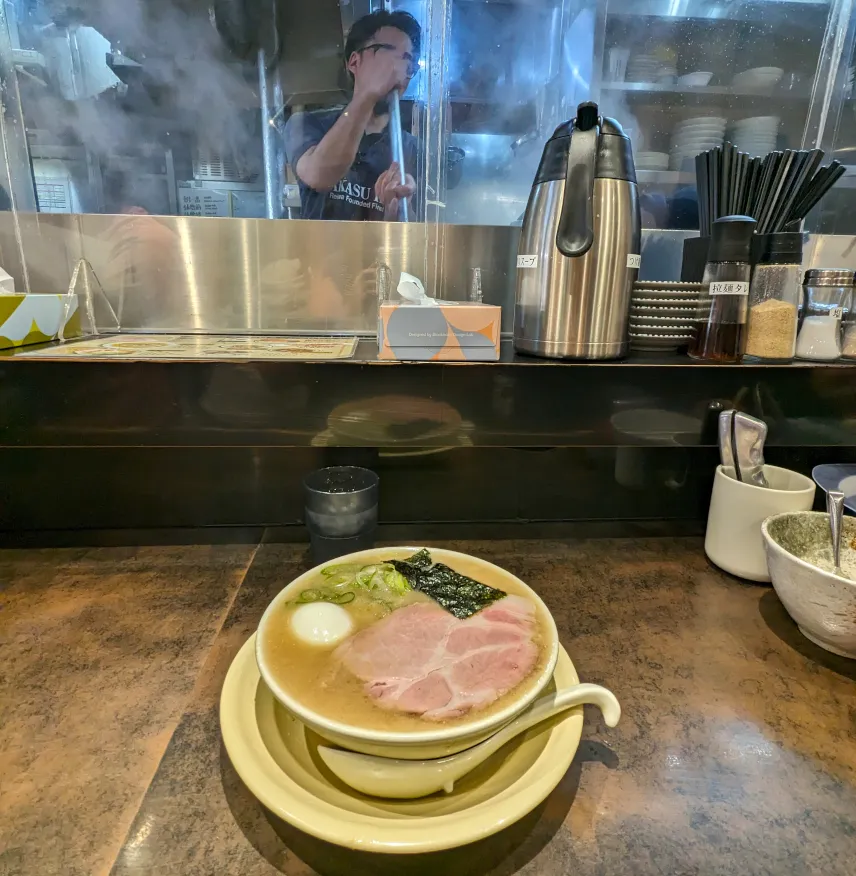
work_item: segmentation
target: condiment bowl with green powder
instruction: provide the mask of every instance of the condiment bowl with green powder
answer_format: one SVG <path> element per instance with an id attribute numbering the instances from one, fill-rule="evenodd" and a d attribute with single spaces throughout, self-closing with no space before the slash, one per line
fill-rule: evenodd
<path id="1" fill-rule="evenodd" d="M 773 586 L 787 611 L 807 638 L 824 649 L 845 657 L 856 659 L 856 518 L 844 517 L 841 544 L 841 575 L 835 574 L 828 514 L 816 512 L 788 512 L 769 517 L 762 525 L 762 536 Z"/>

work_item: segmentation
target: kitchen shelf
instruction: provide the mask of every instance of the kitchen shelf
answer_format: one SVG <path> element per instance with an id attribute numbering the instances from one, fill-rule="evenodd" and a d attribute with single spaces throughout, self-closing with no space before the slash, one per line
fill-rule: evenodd
<path id="1" fill-rule="evenodd" d="M 731 86 L 714 86 L 696 87 L 637 82 L 606 82 L 601 85 L 601 92 L 605 94 L 619 93 L 633 103 L 665 103 L 674 107 L 676 94 L 683 99 L 682 103 L 699 105 L 716 102 L 721 103 L 723 98 L 730 99 L 749 105 L 757 103 L 767 106 L 771 100 L 785 102 L 809 102 L 808 90 L 798 89 L 765 92 L 757 91 L 737 90 Z"/>
<path id="2" fill-rule="evenodd" d="M 667 171 L 649 170 L 644 170 L 636 169 L 637 183 L 642 184 L 683 185 L 695 183 L 695 174 L 691 172 L 666 170 Z"/>
<path id="3" fill-rule="evenodd" d="M 636 169 L 637 182 L 641 185 L 695 185 L 695 173 L 686 171 L 671 171 L 646 170 Z M 856 189 L 856 165 L 847 166 L 844 176 L 835 183 L 834 189 Z M 826 156 L 823 163 L 828 164 L 830 157 Z"/>
<path id="4" fill-rule="evenodd" d="M 717 23 L 721 21 L 742 21 L 746 22 L 767 21 L 770 13 L 799 12 L 805 15 L 820 14 L 829 4 L 828 0 L 757 0 L 747 3 L 712 3 L 708 0 L 688 0 L 677 4 L 672 0 L 611 0 L 608 11 L 609 17 L 628 17 L 636 19 L 647 17 L 682 22 L 687 20 L 706 21 Z"/>

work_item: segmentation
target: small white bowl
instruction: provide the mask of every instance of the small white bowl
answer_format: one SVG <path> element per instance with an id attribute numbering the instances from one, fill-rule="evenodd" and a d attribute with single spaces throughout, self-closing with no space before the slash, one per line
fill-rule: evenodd
<path id="1" fill-rule="evenodd" d="M 831 544 L 828 515 L 820 512 L 789 512 L 770 517 L 762 523 L 762 536 L 773 586 L 788 613 L 808 639 L 828 651 L 856 660 L 856 581 L 823 570 L 803 558 L 819 547 Z M 842 552 L 854 550 L 847 547 L 856 537 L 856 518 L 846 516 L 843 521 Z"/>
<path id="2" fill-rule="evenodd" d="M 751 68 L 736 75 L 775 76 L 781 77 L 784 73 L 783 68 L 771 66 L 761 67 Z"/>
<path id="3" fill-rule="evenodd" d="M 402 732 L 371 729 L 331 719 L 312 710 L 280 686 L 265 659 L 263 642 L 270 629 L 273 617 L 287 600 L 319 577 L 322 566 L 315 567 L 292 581 L 272 600 L 259 623 L 256 644 L 256 657 L 261 676 L 275 697 L 302 722 L 324 738 L 344 748 L 377 756 L 411 759 L 437 758 L 466 749 L 489 737 L 533 702 L 547 685 L 552 677 L 558 656 L 559 642 L 555 623 L 547 607 L 534 591 L 509 572 L 493 564 L 467 554 L 431 547 L 430 553 L 434 562 L 442 562 L 454 569 L 492 586 L 503 587 L 503 581 L 508 582 L 511 589 L 521 592 L 534 603 L 537 617 L 546 640 L 543 645 L 548 651 L 545 665 L 536 678 L 526 680 L 518 696 L 506 707 L 485 717 L 476 713 L 472 720 L 451 726 L 440 726 L 435 729 Z M 357 563 L 369 564 L 392 558 L 405 559 L 421 548 L 400 546 L 367 550 L 336 558 L 335 564 Z"/>
<path id="4" fill-rule="evenodd" d="M 704 87 L 708 85 L 713 76 L 713 71 L 696 71 L 678 77 L 677 82 L 678 86 L 693 87 Z"/>
<path id="5" fill-rule="evenodd" d="M 771 87 L 775 85 L 782 79 L 785 71 L 781 68 L 756 68 L 736 74 L 733 78 L 732 84 L 736 86 L 745 87 Z"/>

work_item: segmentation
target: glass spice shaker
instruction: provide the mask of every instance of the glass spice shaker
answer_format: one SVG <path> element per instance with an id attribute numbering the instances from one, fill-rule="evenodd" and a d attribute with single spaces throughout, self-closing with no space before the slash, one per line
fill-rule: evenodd
<path id="1" fill-rule="evenodd" d="M 847 298 L 846 307 L 843 318 L 842 345 L 842 358 L 850 360 L 856 359 L 856 310 L 856 282 L 854 282 L 854 287 L 851 288 Z"/>
<path id="2" fill-rule="evenodd" d="M 819 361 L 837 361 L 842 355 L 841 332 L 843 310 L 849 300 L 854 280 L 854 271 L 843 269 L 813 269 L 806 272 L 804 282 L 804 297 L 803 316 L 797 340 L 796 356 L 800 359 Z"/>
<path id="3" fill-rule="evenodd" d="M 799 309 L 802 298 L 802 272 L 803 232 L 778 232 L 761 236 L 761 257 L 753 272 L 750 288 L 744 361 L 763 362 L 790 362 L 795 356 Z"/>
<path id="4" fill-rule="evenodd" d="M 714 220 L 707 261 L 702 282 L 707 289 L 702 304 L 704 310 L 688 352 L 693 359 L 722 363 L 739 363 L 744 351 L 750 273 L 750 250 L 756 221 L 749 216 L 733 215 Z"/>

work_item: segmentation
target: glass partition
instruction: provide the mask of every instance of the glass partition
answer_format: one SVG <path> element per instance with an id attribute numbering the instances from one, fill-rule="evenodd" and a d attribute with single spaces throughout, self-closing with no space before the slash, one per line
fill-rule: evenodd
<path id="1" fill-rule="evenodd" d="M 825 35 L 836 4 L 795 0 L 763 0 L 755 2 L 608 0 L 601 101 L 633 130 L 644 228 L 698 229 L 694 155 L 728 141 L 750 155 L 764 155 L 774 150 L 808 148 L 817 144 L 810 127 L 812 102 L 817 84 L 823 92 L 829 72 L 824 66 Z"/>
<path id="2" fill-rule="evenodd" d="M 249 218 L 397 219 L 389 191 L 409 192 L 410 221 L 489 226 L 519 225 L 544 142 L 581 100 L 594 99 L 629 131 L 634 141 L 645 228 L 698 228 L 692 154 L 726 138 L 752 153 L 822 144 L 848 163 L 856 134 L 852 92 L 852 2 L 836 0 L 313 0 L 0 0 L 0 72 L 5 82 L 5 194 L 22 209 L 50 213 L 110 213 Z M 400 113 L 406 178 L 381 181 L 394 155 L 390 106 L 380 99 L 366 111 L 367 78 L 388 62 L 406 70 Z M 365 30 L 366 16 L 383 12 L 411 15 L 416 31 L 389 26 Z M 839 210 L 830 230 L 848 227 Z"/>

